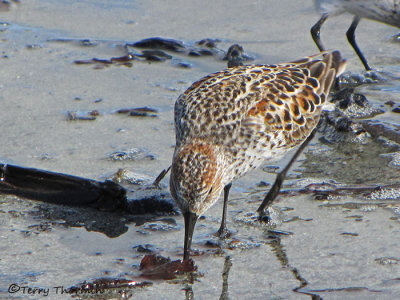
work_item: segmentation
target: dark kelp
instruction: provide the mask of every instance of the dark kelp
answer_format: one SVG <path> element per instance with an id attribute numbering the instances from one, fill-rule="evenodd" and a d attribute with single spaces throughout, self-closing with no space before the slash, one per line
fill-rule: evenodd
<path id="1" fill-rule="evenodd" d="M 181 260 L 170 261 L 171 259 L 161 256 L 152 254 L 144 256 L 140 264 L 140 269 L 142 272 L 141 276 L 146 278 L 153 279 L 162 279 L 167 280 L 176 278 L 179 275 L 181 275 L 187 272 L 193 272 L 197 270 L 197 266 L 195 266 L 193 260 L 190 259 L 181 261 Z"/>
<path id="2" fill-rule="evenodd" d="M 127 199 L 127 190 L 122 186 L 110 180 L 100 181 L 59 173 L 31 168 L 26 168 L 8 164 L 0 164 L 0 193 L 6 194 L 10 194 L 34 200 L 63 205 L 83 207 L 89 207 L 106 211 L 112 211 L 119 210 L 129 214 L 152 214 L 175 213 L 174 206 L 168 198 L 150 193 L 140 193 L 141 196 L 137 199 Z"/>
<path id="3" fill-rule="evenodd" d="M 118 57 L 113 57 L 108 59 L 100 58 L 96 58 L 80 60 L 75 60 L 74 63 L 80 65 L 94 65 L 95 69 L 102 69 L 112 65 L 132 67 L 134 60 L 138 61 L 157 62 L 164 62 L 171 59 L 173 65 L 184 68 L 190 68 L 192 64 L 182 61 L 179 56 L 196 57 L 214 56 L 221 60 L 229 60 L 229 66 L 242 65 L 244 61 L 250 61 L 254 59 L 245 53 L 240 45 L 235 44 L 229 48 L 230 50 L 226 51 L 217 47 L 217 43 L 221 40 L 213 39 L 203 39 L 193 44 L 189 44 L 179 40 L 162 38 L 163 37 L 151 37 L 135 42 L 129 42 L 121 45 L 120 49 L 124 49 L 125 55 Z M 84 47 L 91 46 L 96 46 L 100 43 L 108 43 L 108 41 L 101 41 L 97 40 L 95 44 L 89 40 L 59 39 L 54 39 L 53 42 L 63 42 L 74 43 Z"/>
<path id="4" fill-rule="evenodd" d="M 30 168 L 25 168 L 13 165 L 5 164 L 0 164 L 0 193 L 11 194 L 36 200 L 58 204 L 65 204 L 73 206 L 87 206 L 107 210 L 113 210 L 124 207 L 126 202 L 126 190 L 121 186 L 111 181 L 100 182 L 75 176 L 52 172 Z"/>

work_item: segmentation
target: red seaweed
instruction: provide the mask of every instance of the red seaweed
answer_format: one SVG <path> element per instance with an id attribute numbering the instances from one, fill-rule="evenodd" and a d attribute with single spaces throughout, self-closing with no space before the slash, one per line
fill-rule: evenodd
<path id="1" fill-rule="evenodd" d="M 161 279 L 166 280 L 175 279 L 177 276 L 187 272 L 193 272 L 197 270 L 197 266 L 195 266 L 192 259 L 182 260 L 184 261 L 179 260 L 171 261 L 171 259 L 158 255 L 153 254 L 144 256 L 140 264 L 140 269 L 142 272 L 142 277 L 153 279 Z"/>

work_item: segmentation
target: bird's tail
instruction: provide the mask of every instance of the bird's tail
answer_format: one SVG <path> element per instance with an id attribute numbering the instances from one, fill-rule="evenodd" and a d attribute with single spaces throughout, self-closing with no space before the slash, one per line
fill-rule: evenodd
<path id="1" fill-rule="evenodd" d="M 342 57 L 339 51 L 323 51 L 321 53 L 298 60 L 291 63 L 295 66 L 300 68 L 304 67 L 310 69 L 310 75 L 318 80 L 320 86 L 318 90 L 318 94 L 325 93 L 323 94 L 328 95 L 332 87 L 334 81 L 336 77 L 343 73 L 346 67 L 346 60 L 342 58 Z"/>

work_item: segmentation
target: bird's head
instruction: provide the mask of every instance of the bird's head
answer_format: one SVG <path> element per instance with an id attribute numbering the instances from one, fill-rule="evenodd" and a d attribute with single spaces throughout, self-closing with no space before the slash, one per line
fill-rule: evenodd
<path id="1" fill-rule="evenodd" d="M 171 194 L 184 216 L 185 226 L 184 259 L 188 259 L 194 227 L 197 220 L 201 215 L 217 201 L 224 186 L 223 177 L 224 170 L 222 157 L 219 153 L 218 148 L 215 146 L 200 142 L 197 142 L 184 145 L 177 146 L 173 157 L 170 181 L 170 186 Z"/>

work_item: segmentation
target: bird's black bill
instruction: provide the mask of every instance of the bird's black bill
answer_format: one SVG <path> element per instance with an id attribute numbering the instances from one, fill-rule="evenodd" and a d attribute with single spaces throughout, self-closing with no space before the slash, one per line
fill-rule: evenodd
<path id="1" fill-rule="evenodd" d="M 198 218 L 198 216 L 194 213 L 190 212 L 186 212 L 185 214 L 184 212 L 185 233 L 184 246 L 184 254 L 183 259 L 185 260 L 189 258 L 189 253 L 191 246 L 192 241 L 192 237 L 195 225 Z"/>

